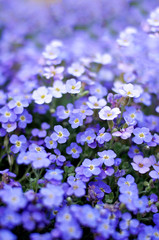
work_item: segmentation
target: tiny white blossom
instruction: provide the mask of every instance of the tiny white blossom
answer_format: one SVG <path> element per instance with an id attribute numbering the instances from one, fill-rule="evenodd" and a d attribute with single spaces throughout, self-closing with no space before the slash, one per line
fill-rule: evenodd
<path id="1" fill-rule="evenodd" d="M 122 113 L 121 112 L 119 108 L 114 108 L 112 110 L 109 106 L 106 106 L 100 110 L 99 113 L 99 118 L 103 120 L 112 120 L 118 116 L 118 114 Z"/>
<path id="2" fill-rule="evenodd" d="M 80 92 L 81 84 L 81 83 L 79 80 L 77 83 L 75 79 L 70 79 L 66 81 L 66 90 L 68 93 L 75 94 Z"/>
<path id="3" fill-rule="evenodd" d="M 66 91 L 65 84 L 61 81 L 55 81 L 53 85 L 53 87 L 49 87 L 49 90 L 53 97 L 57 98 L 61 98 L 62 96 L 62 94 L 66 93 Z"/>
<path id="4" fill-rule="evenodd" d="M 94 96 L 90 96 L 88 99 L 87 104 L 89 107 L 89 108 L 94 109 L 100 109 L 105 106 L 107 102 L 106 101 L 104 98 L 100 99 L 96 99 L 98 98 Z"/>
<path id="5" fill-rule="evenodd" d="M 52 100 L 52 95 L 51 95 L 46 87 L 42 86 L 43 87 L 39 87 L 36 91 L 35 89 L 32 95 L 33 100 L 34 99 L 37 104 L 50 103 Z"/>
<path id="6" fill-rule="evenodd" d="M 105 65 L 106 64 L 108 64 L 112 62 L 112 58 L 111 55 L 107 54 L 102 54 L 98 53 L 97 55 L 96 53 L 95 59 L 94 57 L 93 62 Z"/>
<path id="7" fill-rule="evenodd" d="M 68 69 L 68 73 L 76 77 L 80 77 L 85 71 L 85 69 L 81 64 L 77 63 L 73 63 Z"/>

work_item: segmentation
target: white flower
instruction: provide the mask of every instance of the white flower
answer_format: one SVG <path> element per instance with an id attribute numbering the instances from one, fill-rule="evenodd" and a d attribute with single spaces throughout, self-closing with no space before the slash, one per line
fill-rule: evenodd
<path id="1" fill-rule="evenodd" d="M 66 81 L 66 90 L 68 93 L 75 94 L 80 92 L 81 84 L 81 83 L 79 80 L 77 83 L 75 79 L 70 79 Z"/>
<path id="2" fill-rule="evenodd" d="M 150 17 L 147 21 L 150 25 L 155 27 L 159 27 L 159 8 L 158 8 L 150 14 Z"/>
<path id="3" fill-rule="evenodd" d="M 122 113 L 121 112 L 119 108 L 114 108 L 112 110 L 109 106 L 106 106 L 100 110 L 99 113 L 99 118 L 103 120 L 112 120 L 118 116 L 118 114 Z"/>
<path id="4" fill-rule="evenodd" d="M 106 100 L 103 98 L 98 100 L 97 97 L 93 96 L 91 96 L 88 98 L 87 105 L 90 107 L 88 108 L 95 109 L 99 109 L 105 106 L 106 104 Z"/>
<path id="5" fill-rule="evenodd" d="M 84 73 L 85 69 L 81 64 L 77 63 L 73 63 L 68 69 L 68 73 L 76 77 L 79 77 Z"/>
<path id="6" fill-rule="evenodd" d="M 51 95 L 46 87 L 42 86 L 43 87 L 39 87 L 36 91 L 35 89 L 32 95 L 33 100 L 34 99 L 37 104 L 50 103 L 52 100 L 52 95 Z"/>
<path id="7" fill-rule="evenodd" d="M 55 68 L 54 66 L 49 66 L 51 67 L 45 67 L 44 70 L 43 76 L 44 76 L 48 79 L 52 77 L 57 76 L 58 77 L 59 75 L 59 78 L 62 78 L 62 74 L 64 70 L 64 67 L 60 66 L 62 67 L 59 67 Z"/>
<path id="8" fill-rule="evenodd" d="M 66 89 L 65 86 L 62 81 L 55 81 L 53 87 L 49 87 L 49 90 L 53 97 L 57 98 L 61 98 L 62 96 L 62 94 L 66 93 Z"/>
<path id="9" fill-rule="evenodd" d="M 121 32 L 118 39 L 117 38 L 117 43 L 121 46 L 127 47 L 128 46 L 132 43 L 133 37 L 133 35 L 137 32 L 135 28 L 129 27 L 127 28 L 123 31 Z"/>
<path id="10" fill-rule="evenodd" d="M 103 55 L 99 53 L 98 52 L 93 60 L 93 62 L 94 62 L 105 65 L 106 64 L 108 64 L 112 62 L 112 59 L 111 55 L 107 54 L 103 54 Z"/>
<path id="11" fill-rule="evenodd" d="M 132 83 L 127 84 L 123 84 L 118 82 L 118 84 L 115 84 L 115 88 L 112 89 L 117 93 L 118 93 L 125 97 L 131 97 L 138 98 L 141 94 L 143 90 L 140 86 L 131 84 Z"/>
<path id="12" fill-rule="evenodd" d="M 134 84 L 133 86 L 130 82 L 129 84 L 124 84 L 122 88 L 123 89 L 119 89 L 119 93 L 123 96 L 128 97 L 133 97 L 138 98 L 140 96 L 141 92 L 138 88 L 134 87 Z"/>

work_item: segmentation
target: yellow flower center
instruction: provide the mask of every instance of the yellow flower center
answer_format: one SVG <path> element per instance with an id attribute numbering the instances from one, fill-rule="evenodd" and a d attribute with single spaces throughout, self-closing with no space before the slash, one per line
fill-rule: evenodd
<path id="1" fill-rule="evenodd" d="M 79 119 L 77 117 L 74 121 L 74 123 L 79 123 Z"/>
<path id="2" fill-rule="evenodd" d="M 58 92 L 61 90 L 58 88 L 54 89 Z"/>
<path id="3" fill-rule="evenodd" d="M 53 143 L 52 139 L 51 141 L 50 139 L 49 144 L 52 145 Z"/>
<path id="4" fill-rule="evenodd" d="M 41 151 L 41 148 L 39 147 L 34 148 L 37 150 L 35 151 L 39 151 L 37 152 Z"/>
<path id="5" fill-rule="evenodd" d="M 127 93 L 127 95 L 131 95 L 132 94 L 129 90 Z"/>
<path id="6" fill-rule="evenodd" d="M 17 141 L 16 144 L 17 147 L 20 147 L 21 146 L 21 142 L 19 141 Z"/>
<path id="7" fill-rule="evenodd" d="M 127 181 L 124 183 L 129 186 L 130 186 L 130 183 Z"/>
<path id="8" fill-rule="evenodd" d="M 134 116 L 136 115 L 132 114 L 129 116 L 133 119 L 136 117 Z"/>
<path id="9" fill-rule="evenodd" d="M 73 90 L 77 87 L 74 86 L 72 86 L 72 90 Z"/>
<path id="10" fill-rule="evenodd" d="M 134 150 L 135 153 L 139 153 L 139 150 L 137 149 Z"/>
<path id="11" fill-rule="evenodd" d="M 97 107 L 100 105 L 98 103 L 94 103 L 94 106 Z"/>
<path id="12" fill-rule="evenodd" d="M 45 95 L 41 95 L 41 99 L 44 99 L 45 97 Z"/>
<path id="13" fill-rule="evenodd" d="M 7 117 L 11 116 L 11 113 L 10 112 L 6 112 L 5 115 Z"/>
<path id="14" fill-rule="evenodd" d="M 139 136 L 141 138 L 145 137 L 144 133 L 140 133 Z"/>
<path id="15" fill-rule="evenodd" d="M 24 118 L 26 117 L 22 116 L 19 118 L 23 121 L 26 119 Z"/>
<path id="16" fill-rule="evenodd" d="M 100 137 L 102 137 L 104 134 L 105 133 L 100 133 Z"/>
<path id="17" fill-rule="evenodd" d="M 62 132 L 59 132 L 58 136 L 61 137 L 63 136 Z"/>
<path id="18" fill-rule="evenodd" d="M 73 153 L 76 153 L 77 151 L 74 147 L 72 150 Z"/>
<path id="19" fill-rule="evenodd" d="M 89 136 L 85 139 L 90 140 L 91 140 L 91 136 Z"/>
<path id="20" fill-rule="evenodd" d="M 73 227 L 69 227 L 69 229 L 68 229 L 70 233 L 73 233 L 74 232 L 74 228 Z"/>
<path id="21" fill-rule="evenodd" d="M 140 162 L 138 166 L 141 168 L 144 166 L 142 163 L 141 164 Z"/>
<path id="22" fill-rule="evenodd" d="M 112 115 L 112 113 L 107 113 L 107 117 L 113 116 Z"/>
<path id="23" fill-rule="evenodd" d="M 91 170 L 95 169 L 94 168 L 93 164 L 92 166 L 91 164 L 89 168 L 91 169 L 89 170 Z"/>
<path id="24" fill-rule="evenodd" d="M 22 105 L 18 100 L 17 105 L 19 107 Z"/>

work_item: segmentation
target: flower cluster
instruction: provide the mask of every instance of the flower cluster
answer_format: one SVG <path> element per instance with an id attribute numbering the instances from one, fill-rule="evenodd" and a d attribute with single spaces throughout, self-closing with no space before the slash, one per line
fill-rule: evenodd
<path id="1" fill-rule="evenodd" d="M 159 126 L 159 83 L 158 79 L 159 69 L 158 46 L 159 22 L 159 8 L 155 0 L 148 1 L 98 0 L 62 1 L 42 2 L 15 0 L 2 0 L 0 4 L 1 15 L 0 32 L 0 49 L 1 53 L 0 76 L 0 192 L 0 240 L 16 240 L 20 239 L 37 240 L 59 240 L 88 239 L 102 240 L 109 239 L 122 240 L 135 239 L 139 240 L 148 239 L 159 240 Z"/>

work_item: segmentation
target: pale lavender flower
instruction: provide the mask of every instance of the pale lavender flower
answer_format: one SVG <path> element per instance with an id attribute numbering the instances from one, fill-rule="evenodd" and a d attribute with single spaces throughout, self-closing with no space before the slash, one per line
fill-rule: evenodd
<path id="1" fill-rule="evenodd" d="M 143 174 L 149 171 L 150 170 L 151 162 L 149 158 L 143 158 L 143 156 L 141 155 L 136 155 L 135 157 L 134 155 L 133 162 L 131 164 L 134 170 L 139 172 L 139 173 Z"/>
<path id="2" fill-rule="evenodd" d="M 99 113 L 99 118 L 103 120 L 113 120 L 114 118 L 118 118 L 117 117 L 121 112 L 119 108 L 114 108 L 112 109 L 108 106 L 106 106 L 100 110 Z"/>
<path id="3" fill-rule="evenodd" d="M 76 80 L 72 78 L 72 79 L 67 80 L 66 83 L 66 90 L 68 93 L 75 94 L 79 93 L 80 91 L 81 86 L 81 82 L 79 81 L 76 82 Z"/>

